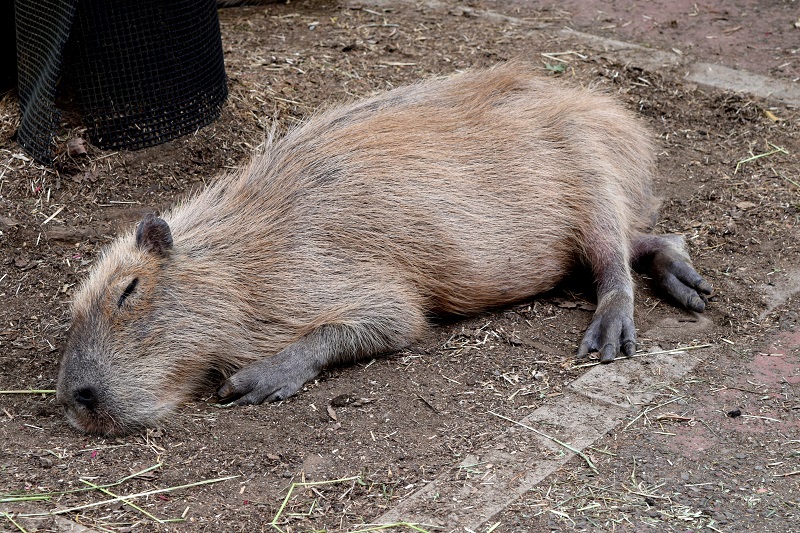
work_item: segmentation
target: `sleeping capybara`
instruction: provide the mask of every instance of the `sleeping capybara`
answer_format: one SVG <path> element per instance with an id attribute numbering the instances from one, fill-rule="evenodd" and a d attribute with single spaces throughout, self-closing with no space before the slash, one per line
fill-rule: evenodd
<path id="1" fill-rule="evenodd" d="M 227 377 L 217 394 L 225 401 L 244 405 L 286 399 L 327 366 L 399 350 L 420 337 L 431 314 L 465 315 L 526 299 L 551 288 L 577 266 L 586 265 L 596 280 L 598 307 L 578 350 L 580 357 L 597 350 L 604 362 L 635 351 L 631 265 L 641 265 L 665 293 L 690 310 L 703 311 L 711 288 L 692 267 L 681 237 L 649 234 L 658 204 L 650 187 L 655 159 L 650 135 L 638 120 L 609 97 L 535 76 L 522 64 L 509 65 L 430 80 L 319 113 L 268 146 L 240 171 L 225 175 L 160 218 L 148 214 L 133 231 L 110 244 L 74 298 L 71 324 L 59 373 L 57 396 L 74 427 L 97 434 L 121 434 L 155 424 L 202 387 L 213 372 Z"/>

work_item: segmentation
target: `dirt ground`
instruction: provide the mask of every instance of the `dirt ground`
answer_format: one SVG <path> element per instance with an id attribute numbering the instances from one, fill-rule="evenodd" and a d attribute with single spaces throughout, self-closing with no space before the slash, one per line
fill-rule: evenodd
<path id="1" fill-rule="evenodd" d="M 800 15 L 796 1 L 776 0 L 765 1 L 739 0 L 696 2 L 692 0 L 651 0 L 647 2 L 636 2 L 632 0 L 567 0 L 545 4 L 564 16 L 564 24 L 574 29 L 588 31 L 593 34 L 635 43 L 708 62 L 787 80 L 797 81 L 800 76 L 800 62 L 797 54 L 800 47 L 800 37 L 795 23 Z M 486 2 L 486 7 L 508 15 L 523 14 L 530 11 L 532 2 L 509 0 Z"/>
<path id="2" fill-rule="evenodd" d="M 636 317 L 641 351 L 710 344 L 691 353 L 703 361 L 678 383 L 664 383 L 657 400 L 587 451 L 597 465 L 599 476 L 577 458 L 493 517 L 480 531 L 608 530 L 613 531 L 800 531 L 800 341 L 798 293 L 800 282 L 800 115 L 798 109 L 683 82 L 680 70 L 646 71 L 560 32 L 565 27 L 670 50 L 795 82 L 800 74 L 796 54 L 800 39 L 794 2 L 652 2 L 652 12 L 630 11 L 632 2 L 537 2 L 476 0 L 472 2 L 304 2 L 224 9 L 220 13 L 230 96 L 219 120 L 191 136 L 138 152 L 105 152 L 92 147 L 87 158 L 60 157 L 55 170 L 35 165 L 12 139 L 20 114 L 13 94 L 0 102 L 0 390 L 53 389 L 73 291 L 106 243 L 152 208 L 163 209 L 225 169 L 241 164 L 263 140 L 276 116 L 282 130 L 325 104 L 363 96 L 426 77 L 523 57 L 545 75 L 612 93 L 643 117 L 660 139 L 658 192 L 665 199 L 657 232 L 685 234 L 698 271 L 716 286 L 709 310 L 700 318 L 669 306 L 638 279 Z M 79 524 L 98 531 L 255 531 L 268 530 L 340 532 L 366 529 L 395 504 L 440 474 L 473 483 L 481 476 L 454 468 L 464 456 L 489 449 L 506 424 L 489 410 L 517 420 L 561 394 L 586 369 L 577 367 L 573 353 L 591 316 L 592 293 L 573 281 L 534 301 L 470 319 L 439 324 L 424 341 L 400 353 L 353 366 L 329 370 L 294 397 L 279 404 L 220 410 L 198 397 L 161 428 L 122 438 L 89 437 L 69 428 L 52 394 L 0 394 L 0 510 L 17 518 L 0 518 L 0 531 L 67 531 Z M 94 490 L 29 499 L 31 493 L 52 493 L 123 481 L 110 492 L 127 495 L 229 477 L 235 478 L 158 493 L 137 500 L 140 510 L 120 502 L 67 511 L 111 497 Z M 289 492 L 293 481 L 336 481 Z M 62 518 L 17 515 L 63 510 Z M 59 141 L 81 135 L 81 129 L 65 129 Z M 416 526 L 429 531 L 457 530 L 431 524 Z"/>

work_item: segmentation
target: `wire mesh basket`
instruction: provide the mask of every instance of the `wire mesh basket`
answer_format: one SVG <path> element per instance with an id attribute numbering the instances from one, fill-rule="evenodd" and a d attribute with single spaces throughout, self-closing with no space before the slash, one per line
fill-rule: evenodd
<path id="1" fill-rule="evenodd" d="M 56 105 L 57 91 L 68 87 L 74 94 L 91 142 L 105 149 L 136 149 L 158 144 L 191 132 L 215 120 L 227 95 L 227 89 L 216 0 L 16 0 L 18 86 L 22 117 L 18 135 L 19 142 L 38 161 L 49 164 L 55 156 L 55 136 L 60 115 Z"/>

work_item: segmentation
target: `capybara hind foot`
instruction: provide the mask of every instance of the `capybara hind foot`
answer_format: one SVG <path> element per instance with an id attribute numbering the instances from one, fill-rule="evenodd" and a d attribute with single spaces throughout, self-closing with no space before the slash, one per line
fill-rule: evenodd
<path id="1" fill-rule="evenodd" d="M 713 290 L 711 285 L 700 276 L 693 267 L 685 246 L 685 241 L 681 235 L 639 235 L 633 240 L 632 247 L 634 268 L 649 275 L 653 280 L 656 287 L 685 308 L 697 312 L 703 312 L 707 304 L 707 297 Z"/>
<path id="2" fill-rule="evenodd" d="M 586 358 L 590 352 L 599 352 L 601 362 L 606 363 L 613 361 L 619 352 L 630 358 L 636 351 L 636 333 L 633 318 L 633 298 L 623 293 L 610 293 L 600 303 L 579 347 L 578 358 Z"/>

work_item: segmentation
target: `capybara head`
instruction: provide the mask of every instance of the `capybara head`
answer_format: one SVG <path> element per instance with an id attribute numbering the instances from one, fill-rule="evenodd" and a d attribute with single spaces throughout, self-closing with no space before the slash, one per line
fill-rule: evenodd
<path id="1" fill-rule="evenodd" d="M 165 221 L 151 214 L 146 216 L 138 225 L 134 234 L 118 240 L 109 248 L 73 300 L 72 319 L 58 378 L 57 399 L 65 407 L 70 424 L 87 432 L 110 435 L 125 433 L 151 423 L 166 414 L 190 392 L 181 389 L 187 381 L 179 376 L 185 370 L 165 357 L 166 352 L 180 350 L 183 334 L 174 324 L 175 317 L 155 302 L 168 298 L 172 288 L 164 286 L 163 272 L 172 260 L 173 244 L 169 226 Z"/>

